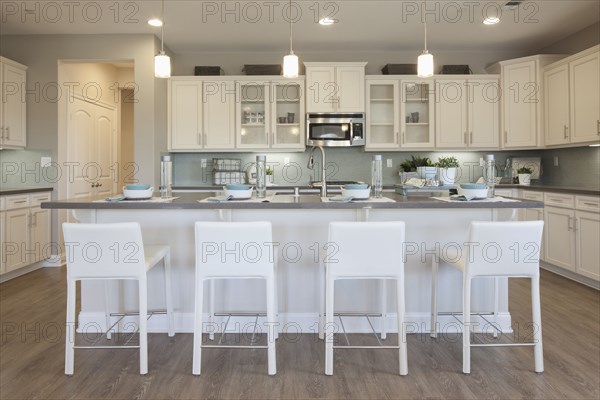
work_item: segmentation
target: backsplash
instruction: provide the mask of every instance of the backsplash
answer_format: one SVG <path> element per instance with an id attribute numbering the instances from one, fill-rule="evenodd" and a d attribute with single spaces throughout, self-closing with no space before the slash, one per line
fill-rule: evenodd
<path id="1" fill-rule="evenodd" d="M 549 185 L 582 187 L 592 189 L 600 189 L 600 147 L 592 147 L 586 146 L 584 147 L 544 150 L 542 152 L 543 183 Z M 558 157 L 558 166 L 554 166 L 554 157 Z"/>
<path id="2" fill-rule="evenodd" d="M 53 187 L 59 178 L 56 175 L 56 168 L 52 168 L 52 171 L 47 171 L 40 167 L 41 157 L 52 157 L 51 151 L 12 150 L 5 149 L 0 151 L 0 172 L 1 170 L 0 185 L 1 188 L 19 188 L 42 187 Z"/>
<path id="3" fill-rule="evenodd" d="M 381 154 L 383 159 L 383 174 L 384 184 L 391 184 L 400 183 L 399 172 L 401 163 L 413 156 L 428 156 L 434 163 L 439 157 L 454 156 L 460 161 L 459 182 L 473 182 L 482 176 L 482 170 L 479 166 L 480 157 L 489 152 L 378 152 L 366 152 L 361 148 L 326 148 L 327 180 L 354 180 L 370 182 L 371 161 L 374 154 Z M 257 153 L 174 153 L 174 184 L 178 186 L 203 185 L 212 185 L 212 158 L 233 158 L 242 160 L 242 170 L 246 170 L 255 160 Z M 274 169 L 274 183 L 280 185 L 305 185 L 311 181 L 320 180 L 320 153 L 315 151 L 315 170 L 310 170 L 306 167 L 308 159 L 308 151 L 301 153 L 267 153 L 267 164 Z M 541 156 L 542 151 L 529 151 L 509 152 L 491 151 L 495 156 L 500 176 L 507 156 Z M 202 168 L 202 158 L 207 160 L 206 168 Z M 392 167 L 387 167 L 387 159 L 392 159 Z M 285 158 L 289 158 L 289 164 L 284 165 Z"/>

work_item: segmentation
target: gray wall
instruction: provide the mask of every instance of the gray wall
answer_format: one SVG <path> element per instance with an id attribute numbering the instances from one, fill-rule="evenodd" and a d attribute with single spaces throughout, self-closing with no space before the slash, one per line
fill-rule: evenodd
<path id="1" fill-rule="evenodd" d="M 573 54 L 594 46 L 600 43 L 600 22 L 598 22 L 585 28 L 580 31 L 557 42 L 538 50 L 540 54 Z"/>

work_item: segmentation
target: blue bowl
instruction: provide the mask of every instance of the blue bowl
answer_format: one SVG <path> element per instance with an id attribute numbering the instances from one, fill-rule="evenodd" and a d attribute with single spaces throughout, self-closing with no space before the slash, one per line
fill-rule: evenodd
<path id="1" fill-rule="evenodd" d="M 470 183 L 464 183 L 459 186 L 463 189 L 485 189 L 488 187 L 484 184 Z"/>
<path id="2" fill-rule="evenodd" d="M 226 187 L 227 190 L 246 190 L 250 189 L 250 185 L 240 184 L 227 184 Z"/>
<path id="3" fill-rule="evenodd" d="M 146 190 L 150 189 L 151 185 L 147 184 L 130 184 L 125 187 L 128 190 Z"/>
<path id="4" fill-rule="evenodd" d="M 363 190 L 368 189 L 368 184 L 345 184 L 343 187 L 344 189 L 349 190 Z"/>

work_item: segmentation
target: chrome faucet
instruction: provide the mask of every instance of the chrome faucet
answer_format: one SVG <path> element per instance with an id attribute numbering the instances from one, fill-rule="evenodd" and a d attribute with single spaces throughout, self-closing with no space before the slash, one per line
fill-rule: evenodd
<path id="1" fill-rule="evenodd" d="M 322 159 L 321 170 L 321 181 L 319 182 L 321 185 L 321 196 L 326 198 L 327 194 L 326 173 L 326 160 L 325 151 L 323 147 L 319 145 L 312 147 L 312 148 L 309 154 L 309 159 L 307 165 L 307 169 L 314 170 L 314 160 L 313 155 L 314 151 L 318 148 L 321 152 Z"/>

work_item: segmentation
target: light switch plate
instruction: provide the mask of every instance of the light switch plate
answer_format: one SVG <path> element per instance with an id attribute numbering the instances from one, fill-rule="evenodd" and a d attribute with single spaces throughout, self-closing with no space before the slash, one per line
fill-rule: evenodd
<path id="1" fill-rule="evenodd" d="M 51 157 L 41 157 L 41 159 L 40 164 L 42 168 L 48 167 L 50 166 L 52 161 Z"/>
<path id="2" fill-rule="evenodd" d="M 201 168 L 206 168 L 207 166 L 207 159 L 201 159 Z"/>
<path id="3" fill-rule="evenodd" d="M 387 162 L 387 166 L 388 168 L 392 168 L 393 164 L 392 163 L 392 159 L 388 159 L 386 160 Z"/>
<path id="4" fill-rule="evenodd" d="M 290 158 L 288 157 L 284 157 L 284 165 L 288 165 L 290 162 Z"/>

